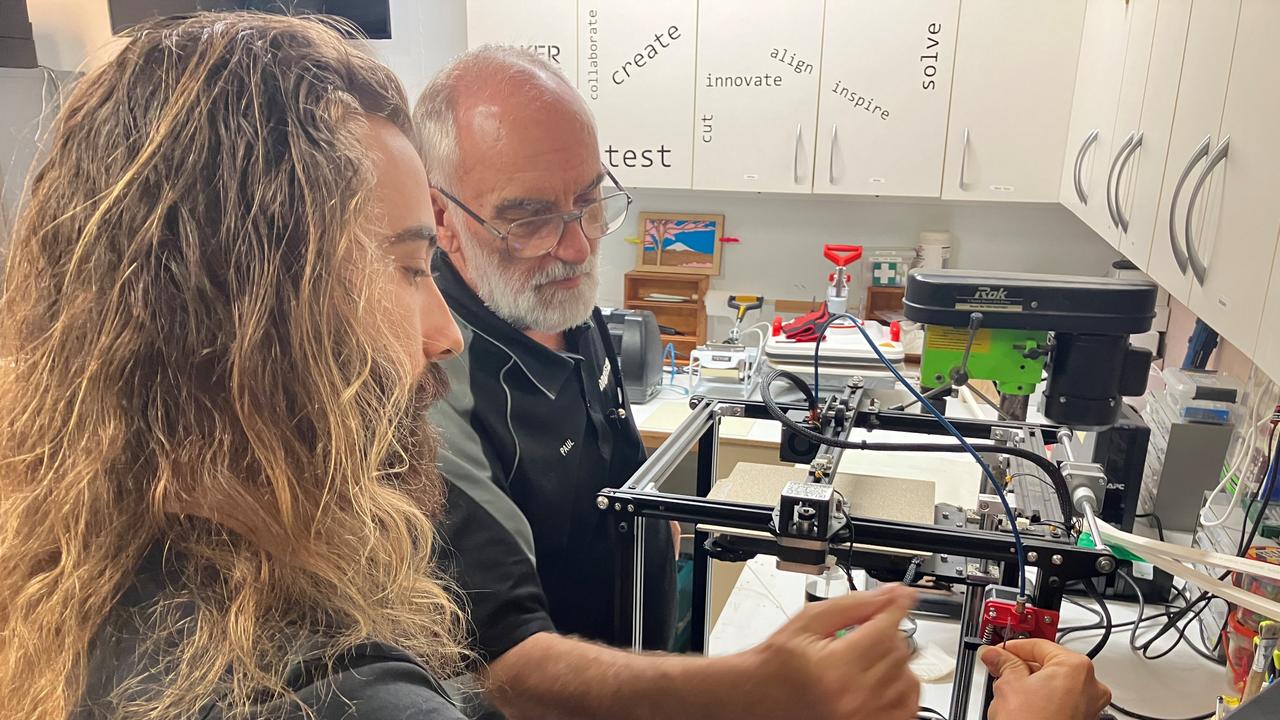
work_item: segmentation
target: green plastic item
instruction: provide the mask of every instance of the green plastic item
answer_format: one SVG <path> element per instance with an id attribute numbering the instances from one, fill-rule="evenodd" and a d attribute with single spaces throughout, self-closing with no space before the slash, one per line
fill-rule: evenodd
<path id="1" fill-rule="evenodd" d="M 1117 559 L 1143 563 L 1147 562 L 1144 558 L 1117 544 L 1113 543 L 1107 547 Z M 1096 547 L 1089 532 L 1085 531 L 1080 534 L 1077 543 L 1077 547 L 1091 548 Z"/>
<path id="2" fill-rule="evenodd" d="M 1048 345 L 1048 332 L 1005 329 L 981 329 L 976 332 L 966 371 L 969 378 L 993 381 L 1002 394 L 1029 396 L 1042 378 L 1046 358 L 1042 355 L 1031 360 L 1025 355 L 1032 350 L 1046 350 Z M 921 385 L 926 388 L 940 387 L 951 381 L 953 370 L 959 368 L 969 336 L 969 329 L 928 324 L 925 331 L 921 362 Z"/>

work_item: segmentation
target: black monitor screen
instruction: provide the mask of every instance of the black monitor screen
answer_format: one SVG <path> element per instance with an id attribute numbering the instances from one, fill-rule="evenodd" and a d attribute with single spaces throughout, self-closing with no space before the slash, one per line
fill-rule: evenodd
<path id="1" fill-rule="evenodd" d="M 389 0 L 109 0 L 112 31 L 118 33 L 149 19 L 167 15 L 189 13 L 198 11 L 253 10 L 277 13 L 302 14 L 326 14 L 344 18 L 352 22 L 368 37 L 374 39 L 391 39 Z"/>

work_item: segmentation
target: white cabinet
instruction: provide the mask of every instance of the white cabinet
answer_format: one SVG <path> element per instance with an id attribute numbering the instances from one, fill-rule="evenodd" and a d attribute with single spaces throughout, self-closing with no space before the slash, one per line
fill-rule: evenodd
<path id="1" fill-rule="evenodd" d="M 922 0 L 906 3 L 886 3 L 881 0 L 844 0 L 827 2 L 821 65 L 814 192 L 939 197 L 960 0 Z"/>
<path id="2" fill-rule="evenodd" d="M 1205 205 L 1203 229 L 1190 228 L 1187 243 L 1193 283 L 1188 307 L 1246 355 L 1254 354 L 1280 227 L 1280 205 L 1277 201 L 1277 190 L 1280 186 L 1280 135 L 1275 118 L 1280 117 L 1280 97 L 1275 84 L 1274 33 L 1280 26 L 1280 4 L 1272 0 L 1243 0 L 1222 121 L 1208 160 L 1188 183 L 1188 204 Z M 1221 199 L 1216 203 L 1203 189 L 1211 177 Z M 1268 326 L 1268 334 L 1274 334 L 1278 325 Z"/>
<path id="3" fill-rule="evenodd" d="M 1155 229 L 1147 273 L 1171 294 L 1185 304 L 1189 302 L 1192 280 L 1186 252 L 1185 230 L 1189 196 L 1193 185 L 1209 156 L 1217 146 L 1240 9 L 1240 0 L 1193 0 L 1181 69 L 1181 73 L 1163 177 L 1160 202 L 1155 215 Z"/>
<path id="4" fill-rule="evenodd" d="M 580 56 L 578 88 L 596 118 L 602 157 L 624 185 L 666 188 L 690 188 L 692 175 L 695 57 L 697 41 L 697 6 L 685 0 L 649 0 L 641 4 L 629 0 L 581 0 L 578 7 Z"/>
<path id="5" fill-rule="evenodd" d="M 1061 160 L 1064 154 L 1085 5 L 1077 0 L 964 0 L 961 5 L 942 193 L 943 198 L 1054 202 L 1059 198 Z"/>
<path id="6" fill-rule="evenodd" d="M 747 4 L 736 0 L 701 0 L 698 5 L 697 75 L 695 79 L 694 154 L 693 186 L 698 189 L 810 192 L 812 187 L 818 84 L 817 66 L 822 51 L 823 0 L 761 0 Z"/>
<path id="7" fill-rule="evenodd" d="M 1191 12 L 1192 0 L 1136 0 L 1116 128 L 1118 132 L 1137 131 L 1142 142 L 1121 164 L 1116 179 L 1117 213 L 1125 226 L 1116 233 L 1118 249 L 1141 269 L 1148 270 L 1154 237 L 1159 237 L 1167 244 L 1167 223 L 1163 231 L 1158 222 L 1162 191 Z M 1153 8 L 1155 13 L 1153 28 L 1146 25 Z M 1135 104 L 1140 114 L 1136 121 L 1130 121 Z M 1141 59 L 1141 46 L 1148 48 L 1147 59 Z"/>
<path id="8" fill-rule="evenodd" d="M 1116 69 L 1124 67 L 1128 40 L 1130 5 L 1122 0 L 1088 0 L 1080 49 L 1060 191 L 1061 201 L 1095 231 L 1104 236 L 1115 226 L 1113 198 L 1110 194 L 1111 180 L 1120 155 L 1128 151 L 1132 139 L 1122 142 L 1114 131 L 1123 74 Z"/>
<path id="9" fill-rule="evenodd" d="M 467 0 L 467 39 L 469 49 L 488 43 L 510 44 L 527 48 L 559 65 L 572 83 L 578 80 L 578 40 L 575 13 L 578 0 L 540 0 L 534 3 L 523 0 Z"/>

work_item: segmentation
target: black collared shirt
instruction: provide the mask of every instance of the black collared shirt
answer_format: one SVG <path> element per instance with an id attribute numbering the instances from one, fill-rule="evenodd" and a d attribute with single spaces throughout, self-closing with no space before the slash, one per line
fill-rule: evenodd
<path id="1" fill-rule="evenodd" d="M 445 254 L 438 251 L 432 264 L 436 280 L 466 340 L 464 353 L 443 363 L 452 385 L 448 396 L 429 415 L 442 435 L 441 470 L 449 484 L 445 528 L 448 563 L 469 604 L 477 651 L 489 662 L 537 632 L 552 631 L 625 646 L 631 639 L 614 637 L 614 570 L 617 560 L 615 519 L 595 506 L 598 490 L 623 485 L 645 460 L 646 453 L 619 380 L 618 361 L 611 346 L 603 342 L 598 310 L 588 323 L 564 332 L 565 352 L 556 352 L 533 340 L 493 313 L 461 278 Z M 671 641 L 674 610 L 674 557 L 669 525 L 647 522 L 645 629 L 645 647 L 664 650 Z"/>

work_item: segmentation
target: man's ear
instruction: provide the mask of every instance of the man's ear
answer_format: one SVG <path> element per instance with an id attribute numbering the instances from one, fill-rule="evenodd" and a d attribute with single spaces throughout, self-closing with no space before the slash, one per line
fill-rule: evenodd
<path id="1" fill-rule="evenodd" d="M 443 250 L 451 255 L 457 252 L 459 248 L 459 242 L 456 229 L 447 211 L 449 201 L 435 189 L 433 188 L 430 193 L 437 235 L 437 245 Z"/>

